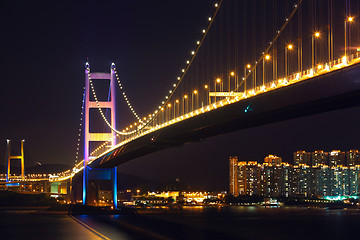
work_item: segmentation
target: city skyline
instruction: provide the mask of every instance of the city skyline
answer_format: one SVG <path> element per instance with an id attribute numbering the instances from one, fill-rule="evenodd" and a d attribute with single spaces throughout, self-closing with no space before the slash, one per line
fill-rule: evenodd
<path id="1" fill-rule="evenodd" d="M 358 150 L 352 150 L 345 152 L 336 150 L 331 152 L 316 151 L 312 152 L 298 151 L 293 153 L 294 159 L 294 163 L 282 162 L 281 157 L 270 155 L 264 158 L 263 164 L 256 161 L 239 161 L 237 157 L 229 157 L 229 193 L 234 196 L 243 195 L 254 195 L 266 197 L 298 197 L 328 199 L 335 199 L 339 200 L 350 197 L 358 199 L 359 195 L 360 183 L 359 179 L 360 167 L 360 158 Z"/>

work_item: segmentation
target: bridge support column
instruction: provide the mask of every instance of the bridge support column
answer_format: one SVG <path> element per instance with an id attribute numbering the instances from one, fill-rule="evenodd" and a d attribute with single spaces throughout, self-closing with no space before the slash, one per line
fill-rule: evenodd
<path id="1" fill-rule="evenodd" d="M 116 96 L 115 91 L 116 82 L 115 67 L 114 63 L 111 66 L 110 73 L 90 73 L 90 67 L 88 63 L 86 63 L 85 74 L 85 95 L 84 108 L 85 112 L 84 125 L 84 159 L 83 182 L 82 200 L 84 205 L 90 204 L 92 198 L 96 197 L 99 193 L 92 191 L 97 188 L 91 180 L 110 180 L 112 183 L 112 192 L 113 204 L 116 209 L 117 205 L 117 168 L 107 169 L 93 169 L 87 164 L 90 164 L 92 159 L 96 158 L 96 156 L 91 156 L 89 142 L 111 142 L 112 147 L 116 145 L 116 133 L 113 131 L 109 133 L 95 133 L 90 131 L 90 109 L 99 108 L 111 110 L 111 118 L 109 122 L 113 128 L 116 128 L 115 100 Z M 99 80 L 110 80 L 110 98 L 106 101 L 101 101 L 95 102 L 90 100 L 90 79 Z"/>
<path id="2" fill-rule="evenodd" d="M 24 141 L 26 140 L 21 140 L 21 155 L 16 156 L 12 155 L 11 154 L 11 141 L 9 140 L 7 140 L 7 149 L 6 153 L 7 163 L 7 169 L 6 180 L 7 182 L 10 181 L 11 176 L 10 173 L 10 166 L 11 160 L 18 159 L 21 161 L 21 179 L 25 180 L 25 175 L 24 158 Z"/>
<path id="3" fill-rule="evenodd" d="M 87 166 L 85 171 L 84 172 L 85 177 L 82 179 L 85 179 L 85 183 L 84 181 L 85 186 L 83 194 L 83 204 L 86 205 L 97 205 L 99 201 L 99 197 L 98 195 L 99 189 L 100 191 L 99 184 L 95 181 L 100 180 L 107 180 L 111 181 L 111 186 L 113 206 L 115 208 L 117 208 L 117 169 L 116 167 L 109 169 L 92 168 L 88 166 Z"/>
<path id="4" fill-rule="evenodd" d="M 83 197 L 82 201 L 83 205 L 87 205 L 87 198 L 88 182 L 88 168 L 89 167 L 85 166 L 83 172 L 83 188 L 82 199 Z"/>
<path id="5" fill-rule="evenodd" d="M 115 167 L 111 169 L 112 177 L 111 175 L 112 183 L 112 187 L 113 207 L 116 209 L 118 207 L 117 200 L 117 167 Z"/>

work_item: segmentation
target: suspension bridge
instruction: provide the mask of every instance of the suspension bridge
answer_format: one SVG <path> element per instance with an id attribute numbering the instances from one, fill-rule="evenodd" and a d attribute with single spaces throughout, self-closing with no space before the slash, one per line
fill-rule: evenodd
<path id="1" fill-rule="evenodd" d="M 199 31 L 199 35 L 182 66 L 177 77 L 169 81 L 169 88 L 161 102 L 145 115 L 138 114 L 129 99 L 125 91 L 115 64 L 111 64 L 109 73 L 92 72 L 88 61 L 85 66 L 85 84 L 75 166 L 67 171 L 49 177 L 50 182 L 69 182 L 70 190 L 82 196 L 80 200 L 73 192 L 73 201 L 80 201 L 84 204 L 92 204 L 89 196 L 91 179 L 112 180 L 114 205 L 117 205 L 116 166 L 141 156 L 167 148 L 201 140 L 213 136 L 273 122 L 359 105 L 360 87 L 360 50 L 359 46 L 360 32 L 358 17 L 360 13 L 360 3 L 347 1 L 322 0 L 318 1 L 301 0 L 297 1 L 246 1 L 224 0 L 214 3 L 214 13 L 207 18 L 208 24 Z M 116 119 L 116 105 L 118 98 L 116 91 L 121 92 L 120 96 L 126 103 L 135 120 L 129 124 L 118 127 L 119 123 Z M 99 112 L 105 127 L 103 132 L 91 132 L 90 115 L 92 108 Z M 108 99 L 99 99 L 95 82 L 104 80 L 109 82 Z M 82 138 L 84 146 L 84 160 L 78 161 Z"/>

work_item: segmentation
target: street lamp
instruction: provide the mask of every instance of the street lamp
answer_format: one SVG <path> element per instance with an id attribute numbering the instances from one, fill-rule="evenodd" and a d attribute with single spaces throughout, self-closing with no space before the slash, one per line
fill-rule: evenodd
<path id="1" fill-rule="evenodd" d="M 266 60 L 270 60 L 270 55 L 267 54 L 263 59 L 263 86 L 265 86 L 265 62 Z"/>
<path id="2" fill-rule="evenodd" d="M 211 103 L 210 94 L 209 95 L 210 90 L 209 89 L 208 91 L 209 87 L 208 85 L 204 85 L 205 91 L 205 95 L 208 100 L 208 105 L 212 104 Z"/>
<path id="3" fill-rule="evenodd" d="M 221 79 L 219 77 L 218 79 L 217 77 L 216 82 L 220 84 L 221 83 Z M 221 87 L 220 90 L 221 92 Z"/>
<path id="4" fill-rule="evenodd" d="M 354 18 L 350 16 L 345 20 L 344 25 L 344 29 L 345 35 L 344 33 L 345 45 L 345 51 L 344 49 L 345 53 L 345 57 L 347 57 L 347 22 L 351 23 L 352 21 L 353 23 Z"/>
<path id="5" fill-rule="evenodd" d="M 184 115 L 186 111 L 185 106 L 185 100 L 189 97 L 186 95 L 184 95 L 183 100 L 183 115 Z"/>
<path id="6" fill-rule="evenodd" d="M 288 64 L 287 53 L 288 49 L 290 52 L 293 48 L 293 46 L 294 45 L 290 44 L 285 48 L 285 78 L 287 78 L 288 72 Z"/>
<path id="7" fill-rule="evenodd" d="M 176 114 L 176 105 L 180 104 L 179 103 L 179 100 L 177 99 L 175 100 L 174 109 L 174 120 L 178 114 Z M 179 107 L 178 110 L 179 112 Z"/>
<path id="8" fill-rule="evenodd" d="M 160 123 L 161 125 L 163 121 L 161 120 L 164 120 L 163 113 L 164 115 L 163 111 L 164 113 L 164 109 L 162 106 L 161 108 L 160 111 L 161 109 L 160 118 Z M 166 121 L 166 120 L 165 119 L 165 121 Z"/>
<path id="9" fill-rule="evenodd" d="M 319 32 L 315 32 L 312 36 L 312 68 L 314 68 L 315 64 L 315 45 L 314 40 L 315 38 L 319 38 L 320 37 L 320 33 Z"/>
<path id="10" fill-rule="evenodd" d="M 230 96 L 231 88 L 231 77 L 235 77 L 235 73 L 233 70 L 231 73 L 230 71 L 229 82 L 229 86 L 228 84 L 229 88 L 229 94 Z M 236 89 L 236 78 L 234 79 L 235 87 L 234 92 Z"/>
<path id="11" fill-rule="evenodd" d="M 221 79 L 219 78 L 217 78 L 215 84 L 215 103 L 216 101 L 216 93 L 217 95 L 216 89 L 217 83 L 220 84 L 221 83 Z M 220 89 L 220 91 L 221 91 L 221 90 Z"/>
<path id="12" fill-rule="evenodd" d="M 171 103 L 168 103 L 167 108 L 168 106 L 168 114 L 166 113 L 165 112 L 166 116 L 166 121 L 170 121 L 171 117 L 171 105 L 172 107 Z M 169 114 L 169 119 L 168 117 Z"/>
<path id="13" fill-rule="evenodd" d="M 247 80 L 246 82 L 247 78 L 247 68 L 249 72 L 251 72 L 250 67 L 251 69 L 251 65 L 249 64 L 248 63 L 245 67 L 244 72 L 244 92 L 246 95 L 246 84 Z"/>
<path id="14" fill-rule="evenodd" d="M 196 96 L 198 92 L 199 91 L 195 90 L 192 92 L 192 112 L 194 109 L 194 95 L 196 98 Z M 197 101 L 195 101 L 195 108 L 197 105 Z"/>

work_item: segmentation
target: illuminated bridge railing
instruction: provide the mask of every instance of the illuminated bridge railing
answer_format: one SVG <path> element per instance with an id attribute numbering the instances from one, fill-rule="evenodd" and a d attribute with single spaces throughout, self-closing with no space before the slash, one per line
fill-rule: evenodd
<path id="1" fill-rule="evenodd" d="M 15 174 L 11 174 L 11 175 L 9 178 L 11 182 L 27 182 L 44 181 L 48 181 L 51 174 L 29 174 L 25 175 L 25 178 L 20 177 L 22 176 L 18 176 Z M 6 174 L 0 174 L 0 182 L 6 182 L 7 178 L 6 179 Z"/>
<path id="2" fill-rule="evenodd" d="M 316 77 L 351 66 L 360 62 L 360 52 L 355 53 L 350 55 L 333 61 L 319 64 L 315 68 L 311 68 L 300 72 L 296 72 L 290 75 L 286 78 L 281 78 L 273 81 L 261 86 L 259 86 L 253 89 L 250 89 L 245 92 L 236 92 L 236 96 L 232 97 L 224 97 L 220 100 L 187 113 L 169 120 L 161 124 L 150 126 L 145 130 L 141 130 L 136 134 L 131 135 L 117 145 L 109 149 L 105 147 L 96 149 L 92 155 L 96 154 L 89 163 L 89 164 L 98 157 L 101 157 L 114 149 L 124 145 L 134 140 L 156 131 L 193 117 L 222 107 L 249 98 L 274 90 L 288 86 L 302 81 L 309 80 Z M 83 169 L 83 161 L 81 161 L 72 169 L 49 177 L 49 181 L 63 181 L 68 179 Z M 100 153 L 101 149 L 107 149 Z"/>

